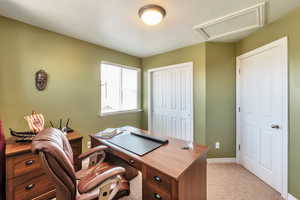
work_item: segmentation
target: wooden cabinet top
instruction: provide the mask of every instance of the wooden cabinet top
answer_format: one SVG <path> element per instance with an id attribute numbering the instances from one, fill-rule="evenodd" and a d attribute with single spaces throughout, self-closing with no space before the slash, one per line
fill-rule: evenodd
<path id="1" fill-rule="evenodd" d="M 31 143 L 17 143 L 13 140 L 10 138 L 5 142 L 7 142 L 6 147 L 6 153 L 5 151 L 6 157 L 13 156 L 15 155 L 24 153 L 31 152 Z M 72 132 L 67 134 L 68 139 L 71 141 L 82 139 L 82 137 L 79 133 L 75 132 Z"/>

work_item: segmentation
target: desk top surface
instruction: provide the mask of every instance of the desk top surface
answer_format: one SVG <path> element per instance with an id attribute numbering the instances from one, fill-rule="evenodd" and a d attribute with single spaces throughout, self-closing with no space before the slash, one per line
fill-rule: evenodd
<path id="1" fill-rule="evenodd" d="M 18 154 L 29 152 L 31 151 L 31 143 L 17 143 L 11 138 L 10 138 L 6 140 L 6 153 L 5 151 L 6 156 L 12 156 Z M 68 139 L 71 141 L 79 139 L 83 138 L 82 137 L 79 133 L 76 132 L 72 132 L 67 134 Z"/>
<path id="2" fill-rule="evenodd" d="M 100 139 L 92 135 L 90 136 L 95 139 L 115 150 L 122 152 L 137 160 L 170 176 L 176 179 L 178 179 L 183 172 L 192 165 L 195 161 L 201 157 L 205 157 L 208 150 L 208 147 L 194 143 L 193 144 L 193 148 L 187 150 L 181 149 L 189 144 L 185 141 L 173 138 L 164 137 L 157 134 L 149 133 L 147 130 L 142 132 L 152 135 L 157 136 L 168 139 L 169 143 L 160 147 L 157 149 L 143 156 L 139 156 L 109 142 L 105 139 Z"/>

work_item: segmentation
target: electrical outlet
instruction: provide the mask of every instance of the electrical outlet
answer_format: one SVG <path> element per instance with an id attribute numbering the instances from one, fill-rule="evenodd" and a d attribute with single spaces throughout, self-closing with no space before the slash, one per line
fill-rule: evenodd
<path id="1" fill-rule="evenodd" d="M 220 142 L 216 142 L 215 147 L 216 149 L 220 149 Z"/>
<path id="2" fill-rule="evenodd" d="M 87 148 L 90 149 L 91 147 L 91 141 L 88 141 L 87 144 Z"/>

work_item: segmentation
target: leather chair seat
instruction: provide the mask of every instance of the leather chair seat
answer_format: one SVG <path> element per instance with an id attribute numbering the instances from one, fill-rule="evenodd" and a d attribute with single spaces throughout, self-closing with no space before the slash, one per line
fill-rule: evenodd
<path id="1" fill-rule="evenodd" d="M 96 174 L 100 174 L 109 169 L 113 168 L 115 166 L 113 166 L 107 162 L 102 162 L 101 165 L 95 165 L 86 169 L 82 169 L 76 172 L 76 176 L 77 180 L 80 180 L 85 177 L 89 176 L 93 176 L 93 175 L 95 176 Z"/>
<path id="2" fill-rule="evenodd" d="M 127 180 L 122 176 L 121 177 L 121 183 L 119 187 L 119 191 L 113 199 L 114 200 L 118 200 L 118 199 L 129 195 L 129 189 L 128 191 L 129 185 L 129 184 Z M 98 200 L 99 190 L 98 188 L 95 189 L 91 191 L 91 192 L 78 195 L 76 200 Z"/>
<path id="3" fill-rule="evenodd" d="M 78 192 L 80 193 L 84 193 L 86 192 L 81 192 L 80 188 L 84 187 L 84 185 L 89 183 L 94 177 L 100 174 L 102 174 L 106 171 L 112 169 L 117 166 L 111 164 L 107 162 L 103 162 L 99 165 L 95 165 L 86 169 L 83 169 L 77 172 L 76 173 L 76 177 L 78 181 L 78 185 L 79 187 Z M 114 199 L 120 198 L 124 196 L 128 196 L 130 192 L 130 187 L 129 183 L 126 178 L 122 175 L 119 187 L 119 190 L 115 198 Z M 98 191 L 94 194 L 96 195 L 95 197 L 97 200 L 98 196 Z"/>

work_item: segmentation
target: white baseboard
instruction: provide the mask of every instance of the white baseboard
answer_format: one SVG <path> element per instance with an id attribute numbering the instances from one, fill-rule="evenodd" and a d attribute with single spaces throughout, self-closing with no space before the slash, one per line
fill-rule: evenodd
<path id="1" fill-rule="evenodd" d="M 208 158 L 207 161 L 207 163 L 236 163 L 236 158 Z"/>
<path id="2" fill-rule="evenodd" d="M 294 195 L 288 194 L 288 199 L 286 200 L 299 200 L 293 196 Z"/>

